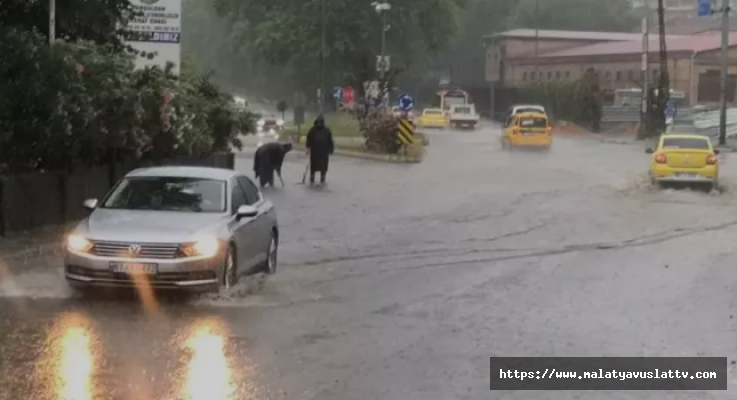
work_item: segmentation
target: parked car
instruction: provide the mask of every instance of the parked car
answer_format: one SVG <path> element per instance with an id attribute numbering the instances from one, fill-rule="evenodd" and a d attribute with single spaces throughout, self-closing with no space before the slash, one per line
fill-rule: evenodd
<path id="1" fill-rule="evenodd" d="M 138 169 L 129 173 L 119 181 L 102 201 L 92 199 L 85 201 L 83 206 L 92 212 L 75 227 L 64 241 L 64 268 L 66 280 L 74 287 L 81 288 L 92 286 L 137 286 L 144 284 L 154 288 L 198 290 L 209 291 L 232 287 L 243 273 L 258 268 L 270 274 L 276 273 L 279 236 L 279 229 L 274 204 L 265 198 L 251 179 L 235 171 L 217 168 L 168 166 Z"/>

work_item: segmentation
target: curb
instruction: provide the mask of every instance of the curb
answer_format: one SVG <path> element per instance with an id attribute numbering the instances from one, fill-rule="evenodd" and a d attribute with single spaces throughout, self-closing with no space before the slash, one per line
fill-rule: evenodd
<path id="1" fill-rule="evenodd" d="M 424 150 L 423 152 L 423 156 L 419 157 L 407 156 L 395 154 L 385 154 L 371 153 L 363 151 L 339 148 L 336 147 L 334 151 L 334 155 L 345 157 L 393 163 L 421 163 L 424 159 Z M 305 147 L 299 146 L 299 150 L 305 151 Z"/>
<path id="2" fill-rule="evenodd" d="M 395 163 L 419 163 L 423 161 L 423 157 L 415 157 L 400 155 L 383 154 L 369 153 L 361 151 L 346 150 L 340 149 L 335 149 L 335 155 L 354 158 Z"/>

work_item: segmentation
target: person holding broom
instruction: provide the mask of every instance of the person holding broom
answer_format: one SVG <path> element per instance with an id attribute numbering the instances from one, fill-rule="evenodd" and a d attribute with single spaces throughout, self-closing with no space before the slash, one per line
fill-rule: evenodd
<path id="1" fill-rule="evenodd" d="M 306 146 L 310 161 L 310 183 L 315 184 L 315 173 L 320 172 L 320 183 L 325 183 L 328 169 L 330 155 L 334 153 L 334 145 L 332 132 L 325 124 L 324 118 L 321 114 L 314 122 L 313 126 L 309 131 L 306 140 Z"/>

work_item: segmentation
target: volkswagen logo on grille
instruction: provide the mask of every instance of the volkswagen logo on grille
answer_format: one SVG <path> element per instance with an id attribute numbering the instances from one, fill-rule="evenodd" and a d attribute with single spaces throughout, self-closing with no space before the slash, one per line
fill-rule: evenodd
<path id="1" fill-rule="evenodd" d="M 129 246 L 128 251 L 131 256 L 137 256 L 140 254 L 141 250 L 141 246 L 137 244 L 133 244 Z"/>

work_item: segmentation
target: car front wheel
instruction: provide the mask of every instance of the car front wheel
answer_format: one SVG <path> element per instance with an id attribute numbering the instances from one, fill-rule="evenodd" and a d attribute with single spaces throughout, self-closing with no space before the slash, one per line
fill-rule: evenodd
<path id="1" fill-rule="evenodd" d="M 278 241 L 276 233 L 272 231 L 271 235 L 268 248 L 267 247 L 266 261 L 264 265 L 264 272 L 268 274 L 275 274 L 277 270 L 278 252 Z"/>
<path id="2" fill-rule="evenodd" d="M 237 284 L 238 278 L 238 274 L 236 260 L 234 252 L 232 247 L 229 247 L 226 254 L 224 267 L 223 274 L 223 288 L 227 290 L 231 288 Z"/>

